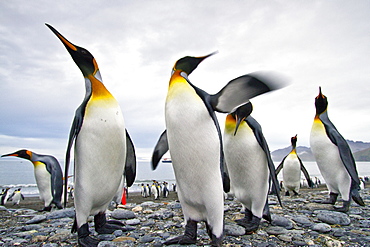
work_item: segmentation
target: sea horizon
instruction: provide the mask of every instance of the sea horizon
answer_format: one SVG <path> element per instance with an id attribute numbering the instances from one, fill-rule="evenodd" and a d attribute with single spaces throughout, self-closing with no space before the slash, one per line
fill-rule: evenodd
<path id="1" fill-rule="evenodd" d="M 0 159 L 0 189 L 9 187 L 11 192 L 21 187 L 22 194 L 25 196 L 38 196 L 38 190 L 34 175 L 34 171 L 32 163 L 26 160 L 16 159 L 8 160 Z M 154 172 L 151 168 L 150 161 L 144 160 L 139 160 L 137 163 L 137 175 L 134 183 L 128 190 L 129 192 L 140 192 L 142 183 L 151 185 L 154 180 L 161 182 L 167 181 L 171 190 L 172 184 L 176 183 L 175 175 L 174 174 L 171 163 L 160 163 Z M 313 161 L 308 162 L 303 162 L 312 180 L 316 177 L 324 184 L 325 182 L 321 175 L 316 163 Z M 356 162 L 359 176 L 360 177 L 370 176 L 370 162 Z M 282 181 L 282 172 L 280 172 L 277 180 Z M 280 162 L 274 162 L 276 168 Z M 301 176 L 302 181 L 304 180 L 304 176 L 302 173 Z M 73 181 L 71 177 L 68 182 Z M 73 169 L 69 170 L 73 172 Z"/>

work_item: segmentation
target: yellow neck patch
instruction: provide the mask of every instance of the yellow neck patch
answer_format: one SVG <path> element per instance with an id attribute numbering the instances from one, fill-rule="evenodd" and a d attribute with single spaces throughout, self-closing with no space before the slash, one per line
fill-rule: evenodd
<path id="1" fill-rule="evenodd" d="M 87 78 L 90 80 L 92 89 L 92 93 L 91 100 L 93 100 L 106 99 L 113 98 L 112 94 L 107 90 L 103 83 L 96 78 L 92 75 L 89 75 Z"/>
<path id="2" fill-rule="evenodd" d="M 36 167 L 45 166 L 45 164 L 39 161 L 32 161 L 33 164 L 36 169 Z"/>
<path id="3" fill-rule="evenodd" d="M 183 77 L 182 78 L 181 73 L 182 71 L 180 70 L 175 70 L 171 77 L 169 84 L 169 86 L 170 88 L 176 84 L 179 83 L 184 83 L 188 84 L 187 80 Z"/>
<path id="4" fill-rule="evenodd" d="M 235 131 L 236 125 L 236 119 L 230 114 L 228 114 L 225 121 L 225 132 L 228 133 L 232 133 L 232 135 Z"/>

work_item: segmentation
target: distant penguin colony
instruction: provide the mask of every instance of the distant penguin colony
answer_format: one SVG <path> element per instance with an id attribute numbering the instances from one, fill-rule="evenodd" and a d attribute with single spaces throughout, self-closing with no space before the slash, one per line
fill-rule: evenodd
<path id="1" fill-rule="evenodd" d="M 224 158 L 222 136 L 215 111 L 226 113 L 230 112 L 240 105 L 247 103 L 249 99 L 272 90 L 276 87 L 267 77 L 257 73 L 241 76 L 231 81 L 215 95 L 211 95 L 200 89 L 190 82 L 188 77 L 203 60 L 214 54 L 214 52 L 206 56 L 198 57 L 184 57 L 178 60 L 173 67 L 168 89 L 165 106 L 165 114 L 166 130 L 162 134 L 153 152 L 152 161 L 153 168 L 156 168 L 162 156 L 169 150 L 176 179 L 178 195 L 184 215 L 185 225 L 185 232 L 183 236 L 176 237 L 165 242 L 166 245 L 173 244 L 194 244 L 197 240 L 197 223 L 201 221 L 205 222 L 212 246 L 221 246 L 223 237 L 223 205 L 224 199 L 223 190 L 228 191 L 229 187 L 227 174 L 224 169 Z"/>
<path id="2" fill-rule="evenodd" d="M 72 231 L 77 230 L 78 242 L 81 246 L 98 246 L 99 240 L 90 235 L 89 227 L 87 222 L 89 215 L 94 215 L 95 230 L 100 234 L 112 233 L 116 230 L 124 230 L 120 221 L 107 222 L 105 211 L 118 191 L 122 192 L 123 174 L 126 178 L 127 186 L 131 186 L 135 179 L 136 159 L 133 144 L 126 130 L 121 110 L 117 101 L 104 85 L 96 60 L 89 51 L 70 42 L 50 25 L 46 24 L 61 41 L 83 74 L 86 88 L 86 94 L 82 103 L 76 111 L 74 120 L 71 128 L 66 156 L 65 175 L 67 177 L 72 146 L 75 141 L 74 204 L 76 212 L 75 222 Z M 65 188 L 65 197 L 67 192 Z"/>
<path id="3" fill-rule="evenodd" d="M 166 240 L 165 245 L 179 244 L 184 245 L 197 244 L 197 224 L 204 221 L 211 246 L 222 246 L 224 235 L 224 193 L 230 193 L 242 204 L 244 217 L 234 221 L 239 225 L 244 227 L 247 235 L 258 230 L 262 218 L 271 221 L 268 199 L 268 193 L 275 194 L 281 206 L 280 187 L 284 186 L 286 195 L 299 195 L 302 170 L 309 187 L 314 185 L 309 175 L 297 153 L 297 134 L 291 138 L 291 151 L 283 159 L 276 169 L 272 160 L 267 142 L 262 132 L 261 126 L 251 115 L 253 108 L 250 99 L 282 87 L 279 75 L 263 72 L 257 72 L 240 76 L 230 81 L 217 94 L 210 94 L 199 88 L 188 79 L 201 62 L 215 54 L 198 57 L 187 56 L 177 60 L 171 71 L 165 103 L 165 122 L 166 128 L 159 138 L 154 148 L 151 161 L 152 169 L 156 169 L 164 154 L 169 150 L 176 180 L 171 189 L 177 192 L 184 216 L 185 230 L 183 235 Z M 58 160 L 50 155 L 43 155 L 24 149 L 0 156 L 27 159 L 33 163 L 35 177 L 40 196 L 45 206 L 39 211 L 50 211 L 54 207 L 61 209 L 64 193 L 64 207 L 66 207 L 68 192 L 74 200 L 75 216 L 72 232 L 77 232 L 79 246 L 98 246 L 100 240 L 91 234 L 87 217 L 94 216 L 94 230 L 99 234 L 110 234 L 117 230 L 127 230 L 121 221 L 107 220 L 106 211 L 110 203 L 121 204 L 123 192 L 134 183 L 136 176 L 136 158 L 134 145 L 127 131 L 120 105 L 103 83 L 98 64 L 93 56 L 87 49 L 74 45 L 50 25 L 46 25 L 62 43 L 82 73 L 86 89 L 85 96 L 81 104 L 76 110 L 70 132 L 66 151 L 64 176 Z M 349 212 L 351 197 L 358 205 L 365 206 L 358 190 L 365 188 L 365 181 L 358 176 L 355 160 L 347 143 L 328 117 L 328 100 L 319 87 L 319 94 L 315 99 L 316 112 L 310 135 L 310 147 L 329 192 L 329 197 L 320 203 L 335 205 L 339 195 L 343 201 L 343 206 L 333 208 L 341 212 Z M 152 184 L 141 184 L 141 197 L 157 199 L 169 197 L 169 183 L 153 180 Z M 0 195 L 0 203 L 5 206 L 10 199 L 17 206 L 24 198 L 19 187 L 10 195 L 10 188 L 4 188 Z M 69 167 L 74 149 L 74 176 L 73 186 L 68 185 Z M 223 135 L 215 112 L 227 113 Z M 279 186 L 277 176 L 282 170 L 283 180 Z M 316 176 L 315 186 L 321 183 Z"/>
<path id="4" fill-rule="evenodd" d="M 276 177 L 274 164 L 271 158 L 269 149 L 259 124 L 250 114 L 252 111 L 252 105 L 249 101 L 248 103 L 240 107 L 234 112 L 227 115 L 225 123 L 224 140 L 225 144 L 224 147 L 227 171 L 230 178 L 230 188 L 235 197 L 243 205 L 245 217 L 236 221 L 237 223 L 245 228 L 247 233 L 255 232 L 258 228 L 262 217 L 271 222 L 271 217 L 268 204 L 268 194 L 270 190 L 270 179 L 273 183 L 274 193 L 278 196 L 279 202 L 279 185 Z"/>
<path id="5" fill-rule="evenodd" d="M 0 157 L 6 157 L 10 156 L 22 158 L 28 160 L 32 162 L 34 166 L 34 173 L 41 201 L 44 201 L 44 207 L 41 211 L 50 211 L 53 204 L 60 209 L 63 207 L 61 202 L 62 198 L 63 184 L 63 176 L 62 171 L 60 165 L 58 161 L 54 156 L 37 154 L 28 150 L 23 149 L 9 154 L 5 154 Z"/>
<path id="6" fill-rule="evenodd" d="M 307 171 L 297 153 L 296 147 L 297 139 L 297 134 L 291 138 L 291 142 L 292 148 L 289 154 L 285 156 L 279 165 L 276 170 L 277 175 L 282 169 L 283 175 L 283 183 L 285 190 L 285 195 L 289 197 L 291 191 L 294 195 L 298 195 L 300 189 L 301 183 L 301 170 L 304 175 L 309 187 L 311 188 L 313 187 L 313 183 L 309 175 L 308 171 Z"/>
<path id="7" fill-rule="evenodd" d="M 341 195 L 343 202 L 342 207 L 335 207 L 336 210 L 343 212 L 347 212 L 349 209 L 351 198 L 358 204 L 361 206 L 365 205 L 359 193 L 360 186 L 360 182 L 354 158 L 350 149 L 346 141 L 338 131 L 329 118 L 327 109 L 328 105 L 327 97 L 323 95 L 320 86 L 319 90 L 319 94 L 315 99 L 316 112 L 310 135 L 310 145 L 318 166 L 329 190 L 329 198 L 322 203 L 331 204 L 335 205 L 338 195 Z"/>

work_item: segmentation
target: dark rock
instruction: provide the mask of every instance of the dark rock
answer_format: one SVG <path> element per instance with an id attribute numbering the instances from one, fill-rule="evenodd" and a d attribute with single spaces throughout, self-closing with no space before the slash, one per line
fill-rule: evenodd
<path id="1" fill-rule="evenodd" d="M 297 224 L 298 222 L 298 225 L 305 227 L 309 227 L 313 225 L 313 222 L 310 221 L 308 217 L 304 216 L 296 216 L 292 217 L 292 220 L 296 222 Z"/>
<path id="2" fill-rule="evenodd" d="M 268 227 L 266 230 L 266 232 L 270 235 L 275 235 L 286 234 L 288 233 L 288 229 L 287 231 L 284 227 L 276 226 L 270 226 L 272 227 Z"/>
<path id="3" fill-rule="evenodd" d="M 133 211 L 121 209 L 117 209 L 112 212 L 111 216 L 116 219 L 132 219 L 136 217 L 135 213 Z"/>
<path id="4" fill-rule="evenodd" d="M 320 223 L 312 225 L 311 229 L 318 232 L 323 233 L 325 233 L 331 231 L 331 226 L 325 223 Z"/>
<path id="5" fill-rule="evenodd" d="M 234 224 L 226 224 L 225 227 L 225 233 L 226 235 L 235 236 L 241 236 L 245 234 L 245 229 L 241 226 Z"/>
<path id="6" fill-rule="evenodd" d="M 322 221 L 329 224 L 336 225 L 342 225 L 347 226 L 345 225 L 350 225 L 351 221 L 348 215 L 344 213 L 340 212 L 324 210 L 318 210 L 314 212 L 317 214 L 317 218 Z"/>
<path id="7" fill-rule="evenodd" d="M 36 215 L 36 216 L 29 220 L 24 223 L 29 224 L 36 224 L 41 222 L 47 219 L 48 218 L 44 215 Z"/>
<path id="8" fill-rule="evenodd" d="M 276 215 L 272 215 L 272 220 L 271 224 L 274 226 L 280 226 L 285 228 L 289 230 L 289 229 L 293 229 L 293 222 L 285 217 L 283 216 Z"/>
<path id="9" fill-rule="evenodd" d="M 139 239 L 139 242 L 143 243 L 147 243 L 152 242 L 155 238 L 149 235 L 145 235 Z"/>

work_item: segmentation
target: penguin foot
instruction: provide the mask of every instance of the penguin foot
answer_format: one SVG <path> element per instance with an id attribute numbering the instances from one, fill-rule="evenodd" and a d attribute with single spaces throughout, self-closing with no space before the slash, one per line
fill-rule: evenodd
<path id="1" fill-rule="evenodd" d="M 49 206 L 45 207 L 42 209 L 37 211 L 39 212 L 42 212 L 47 211 L 45 212 L 50 212 L 52 208 L 52 206 Z"/>
<path id="2" fill-rule="evenodd" d="M 86 223 L 81 226 L 81 227 L 77 229 L 78 239 L 79 246 L 86 247 L 97 247 L 100 241 L 97 239 L 89 235 L 90 233 L 88 223 Z"/>
<path id="3" fill-rule="evenodd" d="M 78 239 L 79 246 L 86 247 L 97 247 L 100 241 L 98 239 L 94 238 L 91 236 L 85 236 L 87 237 L 79 238 Z"/>
<path id="4" fill-rule="evenodd" d="M 336 193 L 332 193 L 332 191 L 329 195 L 329 198 L 321 202 L 323 204 L 330 204 L 334 205 L 337 200 L 338 194 Z"/>
<path id="5" fill-rule="evenodd" d="M 116 220 L 112 220 L 108 221 L 107 222 L 105 213 L 100 213 L 94 216 L 95 230 L 100 234 L 110 234 L 117 230 L 121 230 L 125 231 L 125 229 L 121 226 L 124 226 L 125 225 L 121 222 Z"/>
<path id="6" fill-rule="evenodd" d="M 55 204 L 58 209 L 63 209 L 63 207 L 61 203 L 57 203 L 59 204 Z"/>
<path id="7" fill-rule="evenodd" d="M 343 201 L 343 206 L 341 207 L 335 207 L 334 205 L 334 210 L 340 212 L 344 212 L 344 213 L 349 211 L 350 204 L 350 200 L 346 201 Z"/>
<path id="8" fill-rule="evenodd" d="M 195 244 L 197 239 L 197 222 L 192 220 L 188 220 L 186 225 L 185 228 L 185 232 L 183 236 L 179 236 L 169 240 L 163 243 L 163 244 L 167 245 L 178 244 L 182 245 Z"/>
<path id="9" fill-rule="evenodd" d="M 189 236 L 183 235 L 184 236 L 179 236 L 171 239 L 163 243 L 165 245 L 169 245 L 176 244 L 185 245 L 194 244 L 196 243 L 196 239 L 194 239 Z"/>
<path id="10" fill-rule="evenodd" d="M 246 218 L 241 219 L 236 222 L 239 225 L 244 227 L 246 232 L 246 234 L 250 234 L 258 230 L 261 219 L 262 218 L 257 217 L 253 215 L 251 220 L 247 220 Z"/>
<path id="11" fill-rule="evenodd" d="M 206 222 L 206 226 L 207 232 L 208 234 L 211 239 L 211 241 L 210 245 L 213 246 L 222 246 L 223 237 L 223 233 L 220 237 L 215 237 L 217 236 L 212 233 L 212 227 L 207 223 Z"/>

